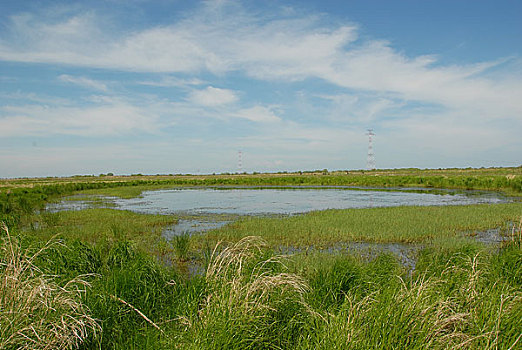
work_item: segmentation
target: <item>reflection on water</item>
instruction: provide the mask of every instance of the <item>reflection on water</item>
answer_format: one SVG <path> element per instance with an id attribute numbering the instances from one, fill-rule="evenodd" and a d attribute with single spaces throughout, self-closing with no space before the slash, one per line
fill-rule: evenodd
<path id="1" fill-rule="evenodd" d="M 317 210 L 355 208 L 384 207 L 407 205 L 434 206 L 439 205 L 459 205 L 483 203 L 497 203 L 507 201 L 496 193 L 482 193 L 478 195 L 469 193 L 448 191 L 443 194 L 422 193 L 416 192 L 362 191 L 334 188 L 323 189 L 313 188 L 289 189 L 223 189 L 206 188 L 202 189 L 175 189 L 144 192 L 141 198 L 125 199 L 116 199 L 115 203 L 118 208 L 146 213 L 160 213 L 164 214 L 179 213 L 192 215 L 205 214 L 226 214 L 249 215 L 278 214 L 297 214 Z"/>

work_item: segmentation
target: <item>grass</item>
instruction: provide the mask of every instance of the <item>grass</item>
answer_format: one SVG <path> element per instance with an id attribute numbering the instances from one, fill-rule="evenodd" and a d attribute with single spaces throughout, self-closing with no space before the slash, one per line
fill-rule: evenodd
<path id="1" fill-rule="evenodd" d="M 184 344 L 183 347 L 197 349 L 205 348 L 234 349 L 292 348 L 302 336 L 303 326 L 309 324 L 315 319 L 315 315 L 304 300 L 308 287 L 304 279 L 297 275 L 281 271 L 283 267 L 279 257 L 267 255 L 263 250 L 264 242 L 257 237 L 246 237 L 236 243 L 221 250 L 215 249 L 206 272 L 205 279 L 208 293 L 198 313 L 198 317 L 190 321 L 188 344 Z"/>
<path id="2" fill-rule="evenodd" d="M 369 259 L 349 254 L 315 252 L 283 257 L 276 255 L 266 242 L 258 237 L 246 237 L 233 244 L 216 246 L 211 253 L 202 275 L 182 275 L 175 266 L 164 266 L 134 242 L 121 240 L 106 248 L 104 240 L 91 243 L 66 239 L 63 243 L 46 248 L 31 261 L 36 269 L 15 289 L 33 288 L 32 279 L 53 275 L 56 286 L 67 286 L 71 276 L 88 275 L 81 289 L 73 289 L 69 295 L 102 329 L 83 333 L 82 342 L 69 345 L 86 349 L 112 348 L 171 349 L 364 349 L 372 348 L 445 349 L 514 349 L 520 346 L 522 334 L 522 251 L 516 240 L 522 228 L 517 226 L 510 241 L 493 251 L 466 238 L 445 245 L 435 240 L 418 253 L 416 269 L 412 273 L 405 270 L 393 255 L 381 254 Z M 50 323 L 60 313 L 41 313 Z M 12 255 L 6 248 L 10 242 L 3 240 L 4 256 Z M 32 347 L 32 343 L 20 341 L 17 346 Z M 12 316 L 2 307 L 3 317 Z M 37 318 L 24 315 L 26 319 L 37 322 Z M 28 294 L 20 293 L 23 298 L 30 300 Z"/>
<path id="3" fill-rule="evenodd" d="M 509 221 L 516 222 L 522 213 L 522 202 L 505 204 L 428 207 L 402 207 L 336 210 L 319 211 L 297 216 L 271 218 L 249 217 L 230 224 L 220 229 L 212 231 L 204 236 L 195 237 L 200 243 L 206 240 L 213 242 L 221 240 L 236 241 L 246 236 L 254 234 L 262 237 L 273 247 L 285 246 L 300 247 L 326 247 L 344 242 L 357 241 L 382 242 L 403 242 L 408 243 L 426 241 L 434 239 L 445 239 L 505 225 Z"/>
<path id="4" fill-rule="evenodd" d="M 82 295 L 90 286 L 80 275 L 64 283 L 57 282 L 55 277 L 46 275 L 34 264 L 35 259 L 49 249 L 53 242 L 49 243 L 39 250 L 33 253 L 23 249 L 15 238 L 10 235 L 7 227 L 3 225 L 3 233 L 0 254 L 0 349 L 59 349 L 77 347 L 89 336 L 95 336 L 101 329 L 82 301 Z"/>
<path id="5" fill-rule="evenodd" d="M 28 235 L 44 240 L 54 236 L 91 243 L 107 242 L 132 241 L 147 251 L 152 252 L 157 248 L 163 247 L 161 234 L 164 228 L 177 222 L 175 217 L 163 215 L 141 214 L 113 209 L 97 208 L 77 211 L 65 211 L 54 213 L 44 213 L 34 216 L 32 220 L 39 223 L 39 230 L 29 230 Z"/>
<path id="6" fill-rule="evenodd" d="M 186 232 L 182 233 L 173 237 L 172 242 L 175 254 L 179 261 L 185 261 L 189 260 L 190 240 L 190 234 Z"/>
<path id="7" fill-rule="evenodd" d="M 302 254 L 294 258 L 291 269 L 308 280 L 311 287 L 308 301 L 315 309 L 326 310 L 325 321 L 318 324 L 310 339 L 306 339 L 295 348 L 306 349 L 366 349 L 370 348 L 447 349 L 461 348 L 468 349 L 514 349 L 519 347 L 522 334 L 522 285 L 516 270 L 522 267 L 522 252 L 518 246 L 509 244 L 496 253 L 486 250 L 478 245 L 464 242 L 457 246 L 449 247 L 431 246 L 422 251 L 416 269 L 412 275 L 405 274 L 392 256 L 382 255 L 369 262 L 351 256 L 326 254 L 317 252 L 311 255 Z"/>

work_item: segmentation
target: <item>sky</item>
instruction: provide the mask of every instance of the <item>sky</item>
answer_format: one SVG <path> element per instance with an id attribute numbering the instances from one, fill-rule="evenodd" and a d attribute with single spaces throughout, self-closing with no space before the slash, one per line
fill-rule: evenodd
<path id="1" fill-rule="evenodd" d="M 287 171 L 326 169 L 366 169 L 368 146 L 367 129 L 374 129 L 373 146 L 377 168 L 423 168 L 520 166 L 522 157 L 522 1 L 442 0 L 299 0 L 234 1 L 138 0 L 42 1 L 0 0 L 0 178 L 102 174 L 155 174 Z"/>

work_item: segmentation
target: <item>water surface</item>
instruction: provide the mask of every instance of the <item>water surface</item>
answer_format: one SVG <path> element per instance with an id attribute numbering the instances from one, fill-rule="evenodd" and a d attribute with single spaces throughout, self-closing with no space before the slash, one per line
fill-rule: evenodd
<path id="1" fill-rule="evenodd" d="M 461 205 L 483 203 L 498 203 L 507 201 L 496 193 L 443 191 L 438 194 L 421 192 L 381 191 L 363 191 L 340 188 L 321 189 L 317 188 L 281 189 L 234 189 L 198 188 L 196 189 L 175 189 L 151 191 L 144 192 L 140 198 L 114 200 L 117 208 L 145 213 L 156 213 L 167 214 L 180 213 L 189 215 L 212 214 L 256 215 L 277 214 L 297 214 L 317 210 L 380 207 L 411 205 L 427 206 L 448 205 Z"/>

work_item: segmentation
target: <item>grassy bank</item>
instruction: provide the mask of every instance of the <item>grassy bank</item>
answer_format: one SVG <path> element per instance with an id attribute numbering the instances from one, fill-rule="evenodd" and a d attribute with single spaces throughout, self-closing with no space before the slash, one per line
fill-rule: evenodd
<path id="1" fill-rule="evenodd" d="M 172 216 L 134 213 L 134 212 L 103 208 L 96 208 L 76 211 L 66 211 L 51 213 L 47 212 L 31 216 L 31 224 L 27 225 L 22 231 L 25 237 L 30 237 L 36 240 L 44 241 L 53 238 L 57 239 L 76 240 L 96 245 L 107 245 L 111 246 L 120 242 L 130 242 L 144 251 L 153 254 L 160 254 L 169 248 L 162 236 L 163 230 L 168 226 L 174 225 L 178 220 Z"/>

